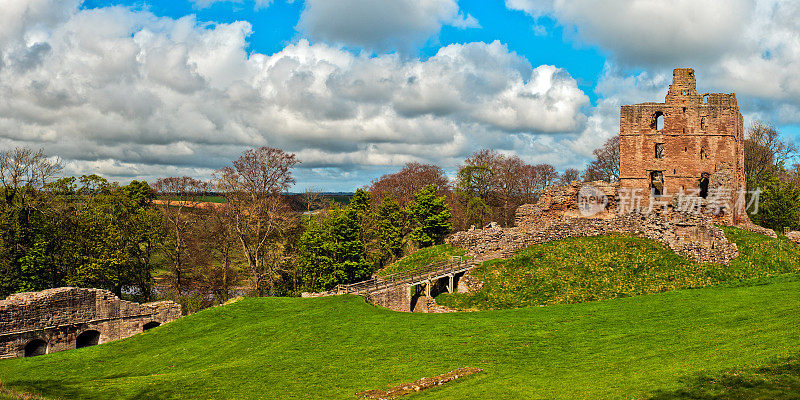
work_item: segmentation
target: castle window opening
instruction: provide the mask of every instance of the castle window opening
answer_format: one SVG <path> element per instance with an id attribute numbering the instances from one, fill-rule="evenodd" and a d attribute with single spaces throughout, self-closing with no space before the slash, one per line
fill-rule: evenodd
<path id="1" fill-rule="evenodd" d="M 664 156 L 664 144 L 662 143 L 656 143 L 655 146 L 655 158 L 658 159 L 662 159 Z"/>
<path id="2" fill-rule="evenodd" d="M 664 115 L 662 111 L 657 111 L 653 116 L 653 118 L 651 122 L 651 129 L 660 130 L 662 130 L 664 126 Z"/>
<path id="3" fill-rule="evenodd" d="M 703 173 L 699 181 L 699 186 L 700 192 L 699 194 L 701 198 L 707 198 L 708 192 L 709 179 L 709 175 L 707 173 Z"/>
<path id="4" fill-rule="evenodd" d="M 661 196 L 663 193 L 663 175 L 662 171 L 650 171 L 650 191 L 653 196 Z"/>
<path id="5" fill-rule="evenodd" d="M 24 351 L 24 357 L 31 357 L 36 356 L 43 355 L 47 353 L 47 342 L 41 339 L 35 339 L 26 344 Z"/>
<path id="6" fill-rule="evenodd" d="M 76 348 L 81 348 L 93 346 L 99 344 L 100 332 L 95 330 L 89 330 L 82 333 L 77 337 L 76 342 Z"/>
<path id="7" fill-rule="evenodd" d="M 701 117 L 700 125 L 700 129 L 703 130 L 705 130 L 706 121 L 706 117 Z"/>
<path id="8" fill-rule="evenodd" d="M 707 159 L 707 153 L 705 149 L 706 148 L 701 148 L 700 151 L 700 160 Z"/>

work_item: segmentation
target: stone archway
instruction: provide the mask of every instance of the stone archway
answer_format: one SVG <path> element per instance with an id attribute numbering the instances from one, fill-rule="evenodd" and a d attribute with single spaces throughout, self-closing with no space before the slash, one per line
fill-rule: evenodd
<path id="1" fill-rule="evenodd" d="M 83 332 L 77 337 L 76 342 L 76 348 L 81 348 L 93 346 L 99 344 L 100 332 L 95 330 L 88 330 Z"/>
<path id="2" fill-rule="evenodd" d="M 48 345 L 46 341 L 36 338 L 38 339 L 34 339 L 27 343 L 24 349 L 24 357 L 30 357 L 42 355 L 47 354 L 47 349 Z"/>
<path id="3" fill-rule="evenodd" d="M 160 326 L 160 323 L 156 321 L 152 321 L 143 325 L 143 331 L 146 331 L 156 327 Z"/>

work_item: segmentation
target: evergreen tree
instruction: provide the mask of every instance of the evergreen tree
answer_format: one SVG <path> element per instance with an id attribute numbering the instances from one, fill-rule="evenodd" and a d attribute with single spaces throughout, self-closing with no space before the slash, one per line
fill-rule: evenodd
<path id="1" fill-rule="evenodd" d="M 450 231 L 452 226 L 450 221 L 451 215 L 451 210 L 447 204 L 444 196 L 437 196 L 437 188 L 433 185 L 428 185 L 415 195 L 414 201 L 410 204 L 409 209 L 413 225 L 413 229 L 409 237 L 422 248 L 443 243 L 444 238 Z"/>
<path id="2" fill-rule="evenodd" d="M 375 229 L 378 245 L 378 267 L 382 267 L 398 258 L 402 255 L 403 240 L 403 225 L 405 214 L 399 204 L 392 195 L 385 195 L 382 199 L 375 216 Z"/>

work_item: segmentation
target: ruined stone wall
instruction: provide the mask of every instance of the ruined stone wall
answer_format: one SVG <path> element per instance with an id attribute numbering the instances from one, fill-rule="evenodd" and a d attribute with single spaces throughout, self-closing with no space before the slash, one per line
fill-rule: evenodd
<path id="1" fill-rule="evenodd" d="M 734 194 L 745 189 L 743 132 L 742 117 L 734 94 L 697 94 L 694 70 L 686 68 L 674 69 L 672 83 L 664 103 L 646 103 L 622 106 L 620 124 L 620 187 L 633 190 L 638 189 L 648 195 L 651 191 L 651 171 L 661 171 L 663 178 L 663 191 L 668 195 L 699 188 L 699 179 L 704 172 L 711 176 L 709 188 L 725 188 Z M 747 215 L 732 208 L 731 212 L 725 215 L 722 222 L 729 226 L 747 222 Z M 656 157 L 656 145 L 663 145 L 663 155 L 660 159 Z M 657 119 L 663 115 L 663 128 L 658 130 Z"/>
<path id="2" fill-rule="evenodd" d="M 140 304 L 122 300 L 105 290 L 67 287 L 35 292 L 22 293 L 10 296 L 6 300 L 0 301 L 0 358 L 23 356 L 27 345 L 34 341 L 44 341 L 47 353 L 75 348 L 79 336 L 88 331 L 95 331 L 99 333 L 98 343 L 102 343 L 131 336 L 142 331 L 147 327 L 172 321 L 181 316 L 181 305 L 170 301 Z"/>
<path id="3" fill-rule="evenodd" d="M 665 207 L 655 209 L 647 213 L 618 213 L 616 185 L 600 182 L 584 183 L 574 182 L 570 185 L 549 187 L 542 195 L 538 203 L 518 207 L 516 219 L 517 226 L 503 229 L 494 223 L 485 228 L 455 233 L 446 240 L 450 244 L 469 249 L 471 253 L 481 259 L 506 258 L 518 250 L 531 245 L 572 237 L 583 237 L 614 233 L 633 233 L 660 242 L 680 254 L 700 262 L 728 263 L 739 254 L 736 245 L 728 241 L 722 230 L 715 226 L 715 217 L 704 213 L 704 207 L 700 208 L 698 213 L 689 213 L 676 210 L 674 198 Z M 586 186 L 597 188 L 606 198 L 605 207 L 590 215 L 582 214 L 578 204 L 579 191 Z"/>

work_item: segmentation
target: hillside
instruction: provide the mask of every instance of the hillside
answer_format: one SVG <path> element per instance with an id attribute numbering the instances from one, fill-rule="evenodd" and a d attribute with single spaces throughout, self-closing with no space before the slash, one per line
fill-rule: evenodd
<path id="1" fill-rule="evenodd" d="M 450 260 L 454 256 L 462 256 L 466 253 L 465 249 L 452 246 L 448 244 L 442 244 L 429 247 L 420 250 L 405 256 L 377 272 L 378 276 L 383 276 L 423 266 L 442 261 Z"/>
<path id="2" fill-rule="evenodd" d="M 728 238 L 737 244 L 740 255 L 728 265 L 693 262 L 675 253 L 668 248 L 654 241 L 631 235 L 619 234 L 565 239 L 532 246 L 521 251 L 508 260 L 493 260 L 476 267 L 470 274 L 484 282 L 483 288 L 472 294 L 463 293 L 443 294 L 437 297 L 438 304 L 457 309 L 498 309 L 602 300 L 668 291 L 683 288 L 693 288 L 739 280 L 800 271 L 800 247 L 782 236 L 777 239 L 731 227 L 723 227 Z"/>
<path id="3" fill-rule="evenodd" d="M 387 387 L 467 366 L 483 368 L 484 372 L 402 399 L 505 399 L 644 398 L 696 389 L 693 379 L 699 374 L 723 374 L 732 369 L 764 365 L 800 353 L 800 279 L 793 275 L 739 287 L 723 286 L 596 302 L 470 313 L 438 314 L 398 313 L 372 306 L 355 296 L 342 296 L 310 299 L 290 298 L 249 298 L 230 305 L 209 309 L 125 340 L 98 346 L 32 358 L 0 361 L 0 380 L 11 389 L 37 392 L 50 397 L 93 399 L 181 398 L 250 399 L 355 399 L 354 392 Z"/>

